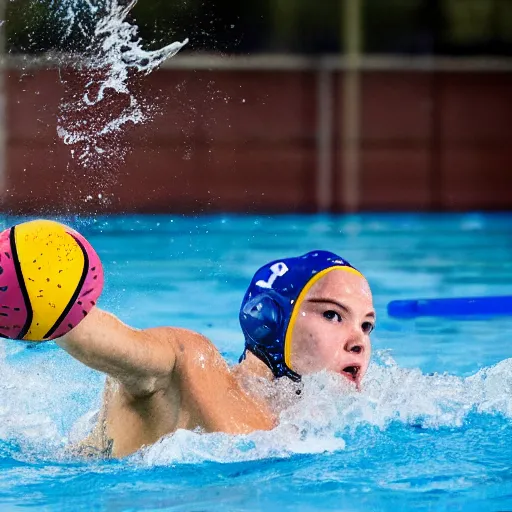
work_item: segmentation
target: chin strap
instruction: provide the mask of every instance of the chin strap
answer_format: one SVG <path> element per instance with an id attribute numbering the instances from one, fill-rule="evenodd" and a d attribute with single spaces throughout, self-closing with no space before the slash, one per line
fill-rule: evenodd
<path id="1" fill-rule="evenodd" d="M 301 382 L 301 376 L 286 366 L 284 362 L 280 363 L 276 363 L 263 351 L 257 346 L 255 346 L 250 348 L 246 347 L 244 351 L 239 360 L 239 363 L 243 361 L 246 357 L 247 349 L 251 352 L 263 362 L 267 365 L 272 372 L 276 378 L 286 377 L 295 382 Z"/>

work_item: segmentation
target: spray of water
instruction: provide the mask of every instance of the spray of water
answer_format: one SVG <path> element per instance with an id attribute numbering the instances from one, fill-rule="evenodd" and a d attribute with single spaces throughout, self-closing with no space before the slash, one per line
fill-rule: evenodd
<path id="1" fill-rule="evenodd" d="M 158 50 L 150 51 L 143 49 L 141 40 L 137 37 L 138 27 L 127 21 L 127 17 L 137 1 L 99 0 L 95 3 L 90 0 L 69 0 L 56 6 L 67 24 L 66 38 L 75 26 L 90 43 L 79 59 L 73 58 L 71 69 L 61 75 L 65 88 L 65 97 L 60 106 L 57 132 L 64 143 L 70 146 L 73 157 L 81 164 L 89 168 L 94 167 L 104 168 L 122 159 L 128 149 L 120 144 L 119 136 L 126 125 L 143 123 L 151 117 L 151 106 L 138 97 L 130 86 L 130 81 L 138 75 L 147 75 L 169 58 L 173 57 L 189 41 L 175 42 Z M 82 22 L 83 18 L 93 20 L 88 24 Z"/>
<path id="2" fill-rule="evenodd" d="M 301 395 L 296 395 L 294 386 L 284 379 L 268 385 L 267 393 L 275 397 L 275 406 L 280 412 L 280 424 L 272 431 L 236 436 L 218 433 L 210 434 L 180 430 L 164 437 L 154 445 L 140 451 L 131 457 L 131 463 L 151 466 L 210 461 L 228 462 L 256 460 L 272 457 L 286 458 L 298 454 L 327 453 L 346 449 L 347 440 L 359 429 L 372 429 L 379 433 L 396 424 L 418 429 L 461 428 L 471 415 L 500 417 L 512 419 L 512 358 L 465 378 L 451 375 L 423 374 L 419 369 L 403 369 L 391 361 L 379 359 L 369 367 L 362 392 L 358 391 L 342 377 L 327 372 L 304 377 Z M 8 444 L 9 457 L 17 459 L 49 458 L 53 460 L 70 457 L 65 446 L 84 438 L 92 426 L 90 412 L 99 406 L 103 379 L 59 350 L 39 351 L 28 357 L 22 345 L 0 346 L 0 371 L 5 377 L 0 384 L 0 436 L 3 451 Z M 81 413 L 86 413 L 83 421 L 76 421 Z"/>
<path id="3" fill-rule="evenodd" d="M 207 460 L 226 462 L 254 460 L 271 457 L 288 457 L 295 454 L 333 452 L 345 449 L 347 436 L 361 428 L 370 428 L 382 431 L 397 423 L 416 429 L 460 428 L 472 412 L 478 415 L 497 415 L 512 419 L 512 358 L 489 368 L 485 368 L 468 378 L 446 375 L 427 375 L 416 369 L 405 369 L 393 364 L 371 364 L 362 392 L 356 391 L 344 378 L 332 373 L 321 373 L 306 377 L 301 395 L 290 402 L 281 412 L 279 426 L 270 432 L 258 432 L 243 436 L 232 436 L 224 434 L 202 434 L 197 432 L 181 431 L 165 437 L 158 443 L 136 454 L 133 460 L 149 465 L 177 463 L 198 463 Z M 286 398 L 287 389 L 275 389 L 275 394 Z M 280 387 L 287 384 L 280 381 L 272 385 Z"/>

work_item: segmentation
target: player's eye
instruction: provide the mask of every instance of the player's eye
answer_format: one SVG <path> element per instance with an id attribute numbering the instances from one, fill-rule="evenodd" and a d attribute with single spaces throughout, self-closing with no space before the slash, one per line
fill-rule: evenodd
<path id="1" fill-rule="evenodd" d="M 370 334 L 373 330 L 375 326 L 370 322 L 364 322 L 362 325 L 362 329 L 365 334 Z"/>
<path id="2" fill-rule="evenodd" d="M 341 322 L 342 320 L 341 315 L 335 311 L 333 310 L 328 310 L 323 313 L 324 318 L 325 318 L 330 321 L 332 321 Z"/>

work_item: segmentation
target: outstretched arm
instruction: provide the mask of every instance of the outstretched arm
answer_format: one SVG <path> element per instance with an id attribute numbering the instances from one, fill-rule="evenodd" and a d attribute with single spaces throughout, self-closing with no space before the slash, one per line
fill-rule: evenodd
<path id="1" fill-rule="evenodd" d="M 109 375 L 121 382 L 133 396 L 146 396 L 167 387 L 175 367 L 178 342 L 187 344 L 187 337 L 192 340 L 200 335 L 184 329 L 168 328 L 158 328 L 139 330 L 129 327 L 114 316 L 95 307 L 76 327 L 63 337 L 55 342 L 72 356 L 86 365 Z"/>

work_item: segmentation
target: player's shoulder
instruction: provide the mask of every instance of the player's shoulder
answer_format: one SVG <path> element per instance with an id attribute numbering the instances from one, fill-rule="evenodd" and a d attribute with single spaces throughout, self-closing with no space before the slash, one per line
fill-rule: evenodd
<path id="1" fill-rule="evenodd" d="M 203 365 L 207 364 L 224 365 L 226 364 L 220 353 L 211 340 L 205 336 L 195 331 L 183 328 L 171 327 L 157 327 L 145 330 L 148 334 L 159 339 L 161 343 L 169 344 L 172 348 L 175 354 L 177 369 L 185 365 Z"/>

